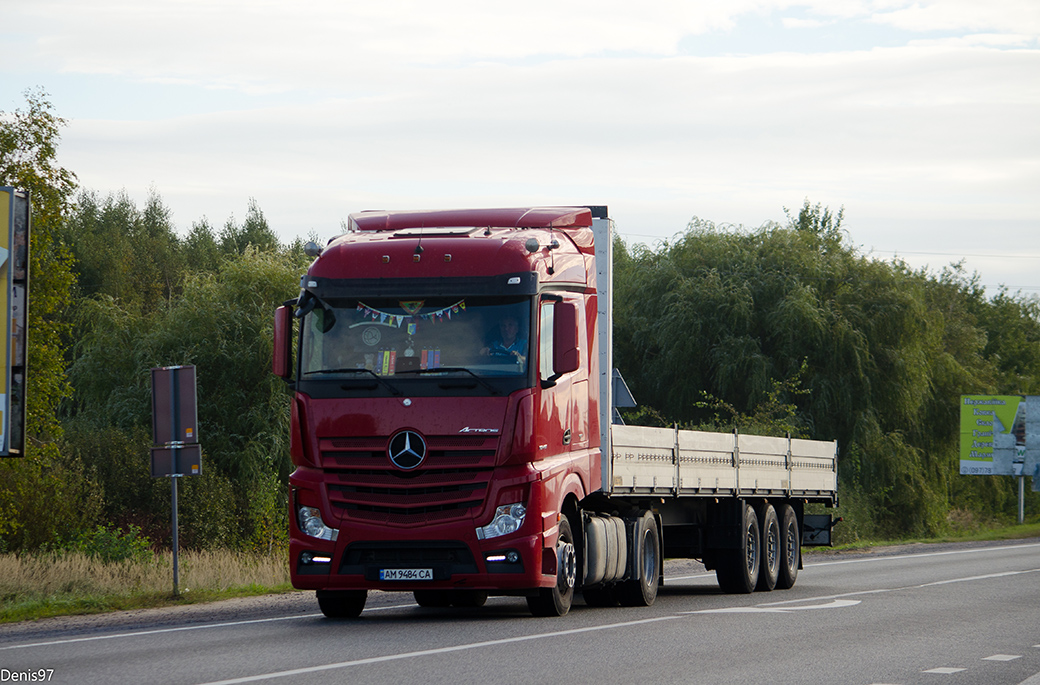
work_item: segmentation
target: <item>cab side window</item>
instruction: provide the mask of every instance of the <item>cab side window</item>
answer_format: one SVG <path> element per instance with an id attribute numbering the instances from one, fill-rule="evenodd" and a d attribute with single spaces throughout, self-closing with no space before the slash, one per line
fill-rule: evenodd
<path id="1" fill-rule="evenodd" d="M 543 301 L 540 305 L 539 348 L 539 371 L 540 381 L 550 381 L 554 375 L 554 351 L 553 347 L 554 327 L 554 301 Z"/>

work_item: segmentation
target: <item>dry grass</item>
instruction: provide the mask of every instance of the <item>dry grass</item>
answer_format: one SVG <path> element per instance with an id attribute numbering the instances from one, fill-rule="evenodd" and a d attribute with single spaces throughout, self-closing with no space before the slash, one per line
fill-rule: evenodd
<path id="1" fill-rule="evenodd" d="M 151 561 L 104 563 L 78 553 L 26 555 L 0 554 L 0 622 L 63 614 L 84 613 L 211 600 L 229 597 L 290 590 L 286 554 L 262 555 L 223 551 L 182 552 L 179 556 L 179 596 L 173 596 L 172 553 L 157 554 Z"/>

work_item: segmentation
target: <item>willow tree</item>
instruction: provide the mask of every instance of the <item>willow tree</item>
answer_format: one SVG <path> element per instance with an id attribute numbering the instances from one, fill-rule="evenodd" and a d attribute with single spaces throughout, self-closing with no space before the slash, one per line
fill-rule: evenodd
<path id="1" fill-rule="evenodd" d="M 722 404 L 749 416 L 765 403 L 792 407 L 791 428 L 810 437 L 839 440 L 842 495 L 858 505 L 866 532 L 884 534 L 933 533 L 942 530 L 956 490 L 952 483 L 956 453 L 956 404 L 959 393 L 1008 390 L 1008 379 L 1037 381 L 1036 346 L 1030 347 L 1038 322 L 1022 302 L 985 301 L 969 282 L 947 273 L 946 281 L 898 262 L 885 262 L 857 253 L 842 228 L 843 213 L 807 203 L 783 225 L 772 223 L 751 230 L 694 219 L 685 232 L 655 248 L 617 246 L 615 264 L 616 360 L 638 399 L 673 421 L 696 425 L 714 420 L 712 407 Z M 983 320 L 996 317 L 1010 319 L 1001 326 L 1013 341 L 995 343 Z"/>

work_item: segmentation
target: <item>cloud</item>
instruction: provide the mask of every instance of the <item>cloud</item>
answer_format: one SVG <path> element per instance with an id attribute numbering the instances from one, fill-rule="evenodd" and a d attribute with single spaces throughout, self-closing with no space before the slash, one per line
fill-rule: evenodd
<path id="1" fill-rule="evenodd" d="M 969 33 L 996 32 L 1040 36 L 1040 5 L 1032 0 L 989 0 L 982 2 L 975 0 L 932 0 L 925 2 L 901 3 L 892 9 L 880 9 L 873 17 L 874 21 L 891 25 L 904 30 L 920 32 L 945 31 L 961 31 Z"/>
<path id="2" fill-rule="evenodd" d="M 252 92 L 276 92 L 310 87 L 347 93 L 370 91 L 411 71 L 469 66 L 482 63 L 529 64 L 550 60 L 629 55 L 663 57 L 678 55 L 684 37 L 732 31 L 745 17 L 798 12 L 781 20 L 786 27 L 819 27 L 837 19 L 864 20 L 925 34 L 938 30 L 1040 37 L 1040 6 L 1034 0 L 943 0 L 917 3 L 889 0 L 668 0 L 640 5 L 618 0 L 533 0 L 519 4 L 488 3 L 476 0 L 447 0 L 433 4 L 423 0 L 386 0 L 376 3 L 318 0 L 296 3 L 268 0 L 154 0 L 128 3 L 123 0 L 36 0 L 16 6 L 9 20 L 19 34 L 33 36 L 29 49 L 16 56 L 22 67 L 45 67 L 66 73 L 118 75 L 153 82 L 187 83 Z"/>

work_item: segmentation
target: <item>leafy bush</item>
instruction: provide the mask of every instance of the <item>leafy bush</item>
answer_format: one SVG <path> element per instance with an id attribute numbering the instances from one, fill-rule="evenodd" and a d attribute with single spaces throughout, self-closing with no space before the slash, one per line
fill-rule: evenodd
<path id="1" fill-rule="evenodd" d="M 97 525 L 95 528 L 84 530 L 65 543 L 56 547 L 53 551 L 65 551 L 78 552 L 105 563 L 111 563 L 124 561 L 145 562 L 151 560 L 153 556 L 150 539 L 140 534 L 140 529 L 131 524 L 125 533 L 122 528 L 113 528 L 108 525 Z"/>

